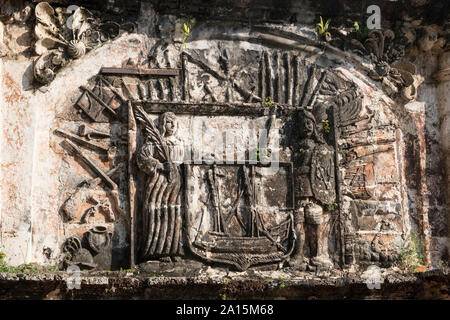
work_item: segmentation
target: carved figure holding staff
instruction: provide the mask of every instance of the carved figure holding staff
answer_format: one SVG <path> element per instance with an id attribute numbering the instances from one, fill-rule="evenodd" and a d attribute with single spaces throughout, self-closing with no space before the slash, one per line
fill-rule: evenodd
<path id="1" fill-rule="evenodd" d="M 180 206 L 181 188 L 181 177 L 179 165 L 173 161 L 177 147 L 175 136 L 177 124 L 175 115 L 171 112 L 162 113 L 158 120 L 158 129 L 140 106 L 135 108 L 136 119 L 144 125 L 145 142 L 137 152 L 136 159 L 139 169 L 146 175 L 141 204 L 142 228 L 143 233 L 140 244 L 140 259 L 145 261 L 158 259 L 162 261 L 178 261 L 183 252 L 181 231 L 182 227 L 182 219 Z"/>

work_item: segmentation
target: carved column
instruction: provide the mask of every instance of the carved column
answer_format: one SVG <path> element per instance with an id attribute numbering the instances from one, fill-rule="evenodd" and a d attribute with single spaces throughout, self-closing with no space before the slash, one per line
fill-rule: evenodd
<path id="1" fill-rule="evenodd" d="M 438 87 L 438 91 L 440 122 L 441 144 L 443 158 L 444 174 L 444 186 L 446 189 L 447 211 L 448 231 L 447 238 L 450 234 L 450 180 L 450 107 L 450 51 L 445 51 L 440 55 L 439 64 L 439 71 L 433 77 L 439 82 Z M 446 250 L 449 250 L 448 246 Z"/>

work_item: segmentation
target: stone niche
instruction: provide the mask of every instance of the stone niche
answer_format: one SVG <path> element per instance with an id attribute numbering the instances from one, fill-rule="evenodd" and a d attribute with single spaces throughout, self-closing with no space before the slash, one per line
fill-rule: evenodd
<path id="1" fill-rule="evenodd" d="M 2 78 L 1 146 L 1 242 L 11 264 L 30 262 L 59 265 L 63 268 L 76 265 L 84 270 L 113 270 L 138 266 L 149 273 L 176 265 L 197 270 L 206 266 L 241 271 L 250 269 L 311 271 L 355 268 L 375 265 L 388 268 L 398 263 L 407 240 L 415 233 L 424 242 L 425 266 L 434 267 L 447 256 L 447 216 L 443 196 L 426 197 L 432 181 L 444 184 L 428 167 L 439 168 L 440 154 L 434 150 L 436 159 L 427 160 L 431 149 L 439 149 L 438 129 L 428 124 L 437 112 L 426 110 L 436 97 L 436 89 L 430 85 L 422 92 L 417 89 L 423 78 L 403 55 L 395 65 L 390 54 L 399 44 L 381 45 L 393 36 L 384 30 L 374 32 L 359 52 L 349 50 L 345 41 L 325 42 L 314 34 L 314 23 L 296 13 L 307 24 L 222 21 L 202 17 L 194 21 L 178 16 L 178 8 L 153 7 L 147 2 L 134 1 L 130 15 L 119 16 L 124 9 L 120 1 L 109 1 L 105 8 L 80 2 L 81 7 L 37 1 L 32 5 L 8 13 L 13 21 L 2 20 L 0 40 L 6 55 L 0 63 Z M 193 30 L 186 36 L 181 30 L 185 23 Z M 430 89 L 435 98 L 425 98 Z"/>

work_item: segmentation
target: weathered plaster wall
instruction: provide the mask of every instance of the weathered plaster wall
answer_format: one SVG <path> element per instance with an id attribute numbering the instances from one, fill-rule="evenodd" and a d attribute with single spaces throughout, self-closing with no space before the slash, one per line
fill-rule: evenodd
<path id="1" fill-rule="evenodd" d="M 61 127 L 55 117 L 59 107 L 67 108 L 67 104 L 78 90 L 78 88 L 97 72 L 103 65 L 119 66 L 125 60 L 129 58 L 136 58 L 145 47 L 145 38 L 138 35 L 125 35 L 111 43 L 105 45 L 100 49 L 87 55 L 84 59 L 76 62 L 69 68 L 58 74 L 58 78 L 53 81 L 46 93 L 36 99 L 44 101 L 49 108 L 39 115 L 37 133 L 35 143 L 37 147 L 35 160 L 33 162 L 39 164 L 33 177 L 37 182 L 32 192 L 34 208 L 31 216 L 39 222 L 33 234 L 38 235 L 52 236 L 53 232 L 48 232 L 48 225 L 55 225 L 57 221 L 60 221 L 60 217 L 57 213 L 61 198 L 60 194 L 61 180 L 60 158 L 56 158 L 53 163 L 49 163 L 47 155 L 54 152 L 49 145 L 53 132 L 47 128 Z M 45 242 L 46 238 L 39 236 L 33 242 L 36 261 L 40 258 L 39 254 L 47 244 Z M 52 247 L 58 254 L 58 242 L 50 240 Z M 52 176 L 52 185 L 40 184 L 50 180 Z M 53 216 L 56 221 L 50 221 L 46 222 L 49 216 Z M 89 176 L 81 170 L 80 175 L 84 177 Z M 75 163 L 68 161 L 70 166 L 77 167 Z M 66 88 L 65 92 L 61 92 L 60 88 Z M 68 186 L 70 181 L 65 181 Z M 41 258 L 40 262 L 46 261 Z M 53 118 L 55 122 L 49 121 Z"/>
<path id="2" fill-rule="evenodd" d="M 88 54 L 81 60 L 76 61 L 59 73 L 51 85 L 41 91 L 32 88 L 33 77 L 32 66 L 34 58 L 29 53 L 32 30 L 30 25 L 20 23 L 6 24 L 4 32 L 7 36 L 5 43 L 8 48 L 8 55 L 1 60 L 2 101 L 1 110 L 2 119 L 1 150 L 1 245 L 7 256 L 8 263 L 15 265 L 32 262 L 43 264 L 55 264 L 59 256 L 62 243 L 65 237 L 59 207 L 62 201 L 60 191 L 62 182 L 68 186 L 79 183 L 80 177 L 89 178 L 89 174 L 80 168 L 80 175 L 63 180 L 60 175 L 62 155 L 55 152 L 52 148 L 53 131 L 61 121 L 58 117 L 59 111 L 73 108 L 74 99 L 78 98 L 80 86 L 86 83 L 88 79 L 95 75 L 102 66 L 120 66 L 125 59 L 137 57 L 146 45 L 146 39 L 141 35 L 124 35 L 117 39 Z"/>
<path id="3" fill-rule="evenodd" d="M 2 24 L 3 52 L 6 57 L 2 58 L 1 64 L 2 74 L 1 78 L 2 84 L 2 132 L 0 136 L 2 149 L 1 161 L 2 195 L 1 210 L 2 214 L 1 231 L 2 245 L 8 253 L 12 263 L 17 264 L 31 260 L 31 200 L 28 196 L 31 194 L 32 168 L 34 129 L 34 108 L 30 107 L 29 100 L 32 94 L 23 90 L 28 88 L 25 74 L 30 62 L 27 56 L 27 49 L 31 44 L 31 34 L 29 28 L 16 16 L 11 24 Z M 2 8 L 2 13 L 13 13 L 17 9 L 7 3 Z M 6 59 L 10 63 L 5 63 Z"/>
<path id="4" fill-rule="evenodd" d="M 348 210 L 349 228 L 348 233 L 356 232 L 360 239 L 361 244 L 355 253 L 361 261 L 372 263 L 392 261 L 402 245 L 402 235 L 409 231 L 408 210 L 410 205 L 405 198 L 405 191 L 402 186 L 406 178 L 402 165 L 404 161 L 404 143 L 401 133 L 400 124 L 395 113 L 397 104 L 384 94 L 377 84 L 368 79 L 364 74 L 352 69 L 338 68 L 344 75 L 354 80 L 363 91 L 364 96 L 363 103 L 367 111 L 361 115 L 370 115 L 369 121 L 363 121 L 348 135 L 343 137 L 340 144 L 345 151 L 342 172 L 342 177 L 347 188 L 345 193 L 343 206 Z M 374 252 L 370 247 L 368 243 L 375 243 L 379 250 Z M 370 126 L 371 130 L 367 131 Z"/>
<path id="5" fill-rule="evenodd" d="M 450 250 L 448 243 L 448 239 L 450 231 L 450 213 L 449 209 L 450 189 L 450 141 L 449 137 L 450 131 L 450 105 L 449 101 L 450 83 L 449 71 L 450 65 L 450 52 L 445 50 L 439 57 L 438 71 L 433 78 L 437 80 L 437 92 L 439 104 L 439 124 L 441 140 L 441 158 L 442 156 L 441 168 L 443 175 L 442 179 L 444 188 L 441 190 L 446 200 L 447 224 L 447 233 L 444 228 L 441 234 L 436 235 L 436 247 L 440 250 L 444 251 L 445 244 L 447 245 L 447 249 Z M 447 237 L 447 243 L 445 239 L 445 234 Z M 447 251 L 447 256 L 450 254 L 449 251 Z M 441 225 L 445 225 L 443 220 Z M 445 212 L 445 208 L 443 208 L 443 212 Z M 442 234 L 443 238 L 439 238 Z"/>
<path id="6" fill-rule="evenodd" d="M 438 84 L 433 77 L 436 71 L 439 70 L 438 61 L 440 53 L 430 51 L 428 52 L 421 52 L 414 64 L 418 65 L 419 73 L 423 76 L 425 80 L 419 88 L 417 102 L 423 104 L 420 110 L 423 127 L 419 127 L 424 140 L 422 147 L 425 154 L 425 158 L 421 164 L 422 165 L 423 187 L 420 193 L 423 199 L 422 209 L 423 214 L 427 216 L 428 224 L 423 226 L 430 240 L 429 245 L 430 254 L 429 258 L 434 267 L 438 267 L 440 262 L 448 255 L 448 221 L 446 215 L 447 201 L 445 195 L 448 184 L 445 183 L 445 173 L 443 164 L 445 156 L 441 151 L 441 143 L 445 145 L 446 136 L 441 134 L 439 129 L 440 125 L 440 99 L 438 91 Z"/>

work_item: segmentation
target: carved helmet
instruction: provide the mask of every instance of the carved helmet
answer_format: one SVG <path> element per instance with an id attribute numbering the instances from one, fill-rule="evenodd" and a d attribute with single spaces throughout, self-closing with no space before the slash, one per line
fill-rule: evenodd
<path id="1" fill-rule="evenodd" d="M 313 133 L 313 137 L 317 142 L 321 143 L 325 143 L 325 142 L 322 136 L 317 129 L 317 122 L 313 113 L 305 109 L 302 109 L 297 112 L 296 118 L 296 122 L 300 124 L 300 131 L 303 136 L 303 129 L 304 121 L 307 119 L 313 121 L 314 125 Z"/>
<path id="2" fill-rule="evenodd" d="M 316 125 L 316 121 L 315 117 L 312 112 L 309 111 L 305 109 L 301 109 L 297 114 L 297 119 L 302 122 L 305 120 L 303 119 L 308 119 L 312 120 Z"/>

